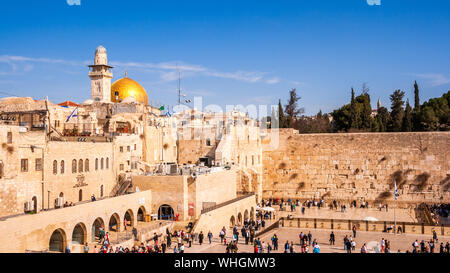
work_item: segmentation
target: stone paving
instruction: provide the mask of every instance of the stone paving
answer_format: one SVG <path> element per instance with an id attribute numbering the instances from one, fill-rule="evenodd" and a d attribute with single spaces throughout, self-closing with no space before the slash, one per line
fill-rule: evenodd
<path id="1" fill-rule="evenodd" d="M 294 242 L 294 252 L 300 252 L 299 239 L 299 233 L 302 232 L 307 234 L 310 230 L 314 240 L 315 238 L 319 243 L 321 253 L 346 253 L 343 247 L 343 240 L 345 235 L 352 236 L 352 231 L 344 231 L 334 230 L 335 238 L 335 245 L 331 246 L 329 242 L 329 237 L 331 230 L 313 230 L 294 228 L 281 228 L 272 230 L 260 237 L 261 240 L 267 243 L 271 242 L 270 239 L 275 232 L 279 239 L 279 251 L 271 251 L 274 253 L 283 253 L 285 241 Z M 407 250 L 412 250 L 412 244 L 416 239 L 420 242 L 422 240 L 429 241 L 432 236 L 424 235 L 400 234 L 369 232 L 358 231 L 355 239 L 356 243 L 356 253 L 360 253 L 361 246 L 365 243 L 370 247 L 375 245 L 380 242 L 382 238 L 391 241 L 391 252 L 397 252 L 399 249 L 403 254 Z M 203 244 L 200 246 L 197 240 L 190 249 L 186 244 L 185 253 L 225 253 L 226 246 L 220 243 L 220 238 L 218 238 L 218 234 L 214 234 L 213 242 L 210 245 L 206 236 Z M 253 253 L 253 248 L 252 244 L 246 245 L 241 235 L 239 238 L 238 253 Z M 449 235 L 446 237 L 438 235 L 439 242 L 436 244 L 435 253 L 439 252 L 439 244 L 442 242 L 447 243 L 450 239 Z M 227 241 L 231 239 L 231 231 L 227 231 Z M 312 247 L 309 251 L 312 252 Z M 173 252 L 173 250 L 168 251 Z"/>
<path id="2" fill-rule="evenodd" d="M 383 208 L 380 212 L 377 208 L 370 208 L 366 209 L 358 208 L 348 208 L 344 213 L 339 210 L 338 211 L 327 208 L 323 208 L 319 209 L 317 207 L 305 208 L 305 214 L 301 214 L 301 208 L 297 207 L 295 211 L 291 212 L 289 206 L 284 208 L 288 211 L 279 211 L 279 206 L 273 206 L 276 210 L 276 217 L 286 217 L 289 215 L 293 215 L 294 217 L 307 218 L 330 219 L 341 219 L 362 220 L 366 217 L 373 217 L 381 221 L 394 221 L 394 208 L 389 208 L 387 212 Z M 395 217 L 398 222 L 417 222 L 417 219 L 415 218 L 414 211 L 410 211 L 409 209 L 396 209 L 395 213 Z"/>

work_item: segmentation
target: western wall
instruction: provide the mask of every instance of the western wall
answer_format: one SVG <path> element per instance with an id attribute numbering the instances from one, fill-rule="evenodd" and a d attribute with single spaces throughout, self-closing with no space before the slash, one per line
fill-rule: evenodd
<path id="1" fill-rule="evenodd" d="M 273 149 L 269 144 L 271 139 L 267 138 L 263 140 L 263 198 L 297 198 L 301 199 L 350 200 L 389 203 L 394 200 L 394 182 L 398 183 L 398 204 L 429 202 L 450 202 L 450 160 L 449 155 L 450 133 L 446 132 L 408 133 L 365 133 L 343 134 L 319 134 L 303 135 L 292 129 L 280 129 L 278 145 Z"/>

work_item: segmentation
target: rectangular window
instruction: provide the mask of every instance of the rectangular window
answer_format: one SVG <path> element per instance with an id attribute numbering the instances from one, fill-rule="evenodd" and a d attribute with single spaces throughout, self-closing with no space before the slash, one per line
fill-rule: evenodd
<path id="1" fill-rule="evenodd" d="M 130 146 L 127 146 L 127 151 L 130 152 Z"/>
<path id="2" fill-rule="evenodd" d="M 123 146 L 120 146 L 120 152 L 123 152 Z"/>
<path id="3" fill-rule="evenodd" d="M 12 132 L 8 132 L 7 135 L 7 143 L 10 144 L 12 143 Z"/>
<path id="4" fill-rule="evenodd" d="M 136 152 L 137 148 L 137 145 L 135 143 L 134 145 L 134 149 Z"/>
<path id="5" fill-rule="evenodd" d="M 124 164 L 120 164 L 120 170 L 123 171 L 124 169 Z"/>
<path id="6" fill-rule="evenodd" d="M 128 159 L 127 164 L 129 167 L 130 165 L 130 161 Z"/>
<path id="7" fill-rule="evenodd" d="M 21 159 L 21 171 L 24 172 L 28 172 L 28 159 Z"/>

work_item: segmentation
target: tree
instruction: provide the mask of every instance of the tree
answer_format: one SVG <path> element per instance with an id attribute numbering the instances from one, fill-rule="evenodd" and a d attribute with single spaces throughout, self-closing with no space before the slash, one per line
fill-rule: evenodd
<path id="1" fill-rule="evenodd" d="M 298 104 L 298 102 L 301 98 L 297 96 L 296 89 L 291 89 L 289 92 L 290 97 L 288 102 L 289 103 L 285 105 L 286 119 L 286 128 L 292 128 L 295 120 L 299 114 L 304 112 L 304 108 L 298 108 L 297 102 Z"/>
<path id="2" fill-rule="evenodd" d="M 396 90 L 390 97 L 391 103 L 391 120 L 390 131 L 395 132 L 399 132 L 402 130 L 402 126 L 404 114 L 404 110 L 403 107 L 404 103 L 403 98 L 405 93 L 404 92 L 400 90 Z"/>
<path id="3" fill-rule="evenodd" d="M 412 116 L 413 114 L 412 120 L 413 118 L 413 130 L 416 131 L 421 131 L 422 129 L 420 119 L 420 114 L 421 108 L 420 103 L 419 92 L 419 88 L 417 82 L 418 81 L 415 81 L 414 86 L 414 100 L 415 98 L 414 105 L 414 110 Z"/>
<path id="4" fill-rule="evenodd" d="M 419 92 L 419 88 L 417 82 L 418 81 L 415 81 L 414 86 L 414 91 L 415 101 L 414 108 L 414 112 L 418 113 L 420 110 L 420 103 Z"/>
<path id="5" fill-rule="evenodd" d="M 282 108 L 281 100 L 279 100 L 278 108 L 279 124 L 279 128 L 287 128 L 286 125 L 286 119 L 284 113 L 283 106 Z"/>
<path id="6" fill-rule="evenodd" d="M 350 114 L 350 127 L 353 128 L 359 128 L 359 116 L 357 113 L 356 105 L 355 94 L 353 87 L 351 90 L 351 95 Z"/>
<path id="7" fill-rule="evenodd" d="M 378 132 L 386 132 L 388 131 L 388 127 L 390 123 L 390 114 L 387 108 L 383 107 L 380 107 L 378 110 L 376 118 L 379 129 Z"/>
<path id="8" fill-rule="evenodd" d="M 402 130 L 402 131 L 407 132 L 411 132 L 413 129 L 413 116 L 412 118 L 413 111 L 409 103 L 409 100 L 407 100 L 405 110 L 405 114 L 403 119 Z"/>

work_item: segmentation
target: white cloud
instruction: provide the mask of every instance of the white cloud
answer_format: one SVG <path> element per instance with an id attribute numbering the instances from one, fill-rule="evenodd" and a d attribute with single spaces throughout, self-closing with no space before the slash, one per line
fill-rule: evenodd
<path id="1" fill-rule="evenodd" d="M 66 0 L 67 4 L 71 6 L 76 5 L 76 6 L 80 6 L 81 4 L 81 0 Z"/>
<path id="2" fill-rule="evenodd" d="M 274 77 L 274 78 L 266 80 L 266 83 L 269 84 L 276 84 L 280 82 L 280 79 L 278 77 Z"/>
<path id="3" fill-rule="evenodd" d="M 433 87 L 444 85 L 450 83 L 450 78 L 446 77 L 442 74 L 437 74 L 429 73 L 427 74 L 414 74 L 414 76 L 427 80 Z"/>
<path id="4" fill-rule="evenodd" d="M 279 77 L 267 77 L 267 72 L 251 71 L 243 71 L 239 70 L 234 72 L 226 72 L 214 70 L 200 65 L 190 64 L 179 62 L 146 63 L 144 62 L 113 62 L 109 63 L 113 66 L 126 69 L 133 68 L 146 72 L 153 73 L 158 73 L 162 82 L 176 81 L 178 78 L 178 70 L 182 70 L 182 77 L 204 76 L 227 79 L 250 83 L 263 83 L 272 85 L 280 82 Z M 6 63 L 11 66 L 12 71 L 14 72 L 18 70 L 18 65 L 26 65 L 23 69 L 25 72 L 29 71 L 34 67 L 26 63 L 36 63 L 57 64 L 75 66 L 85 66 L 92 63 L 89 61 L 71 61 L 58 59 L 42 58 L 33 58 L 20 56 L 0 55 L 0 63 Z"/>

